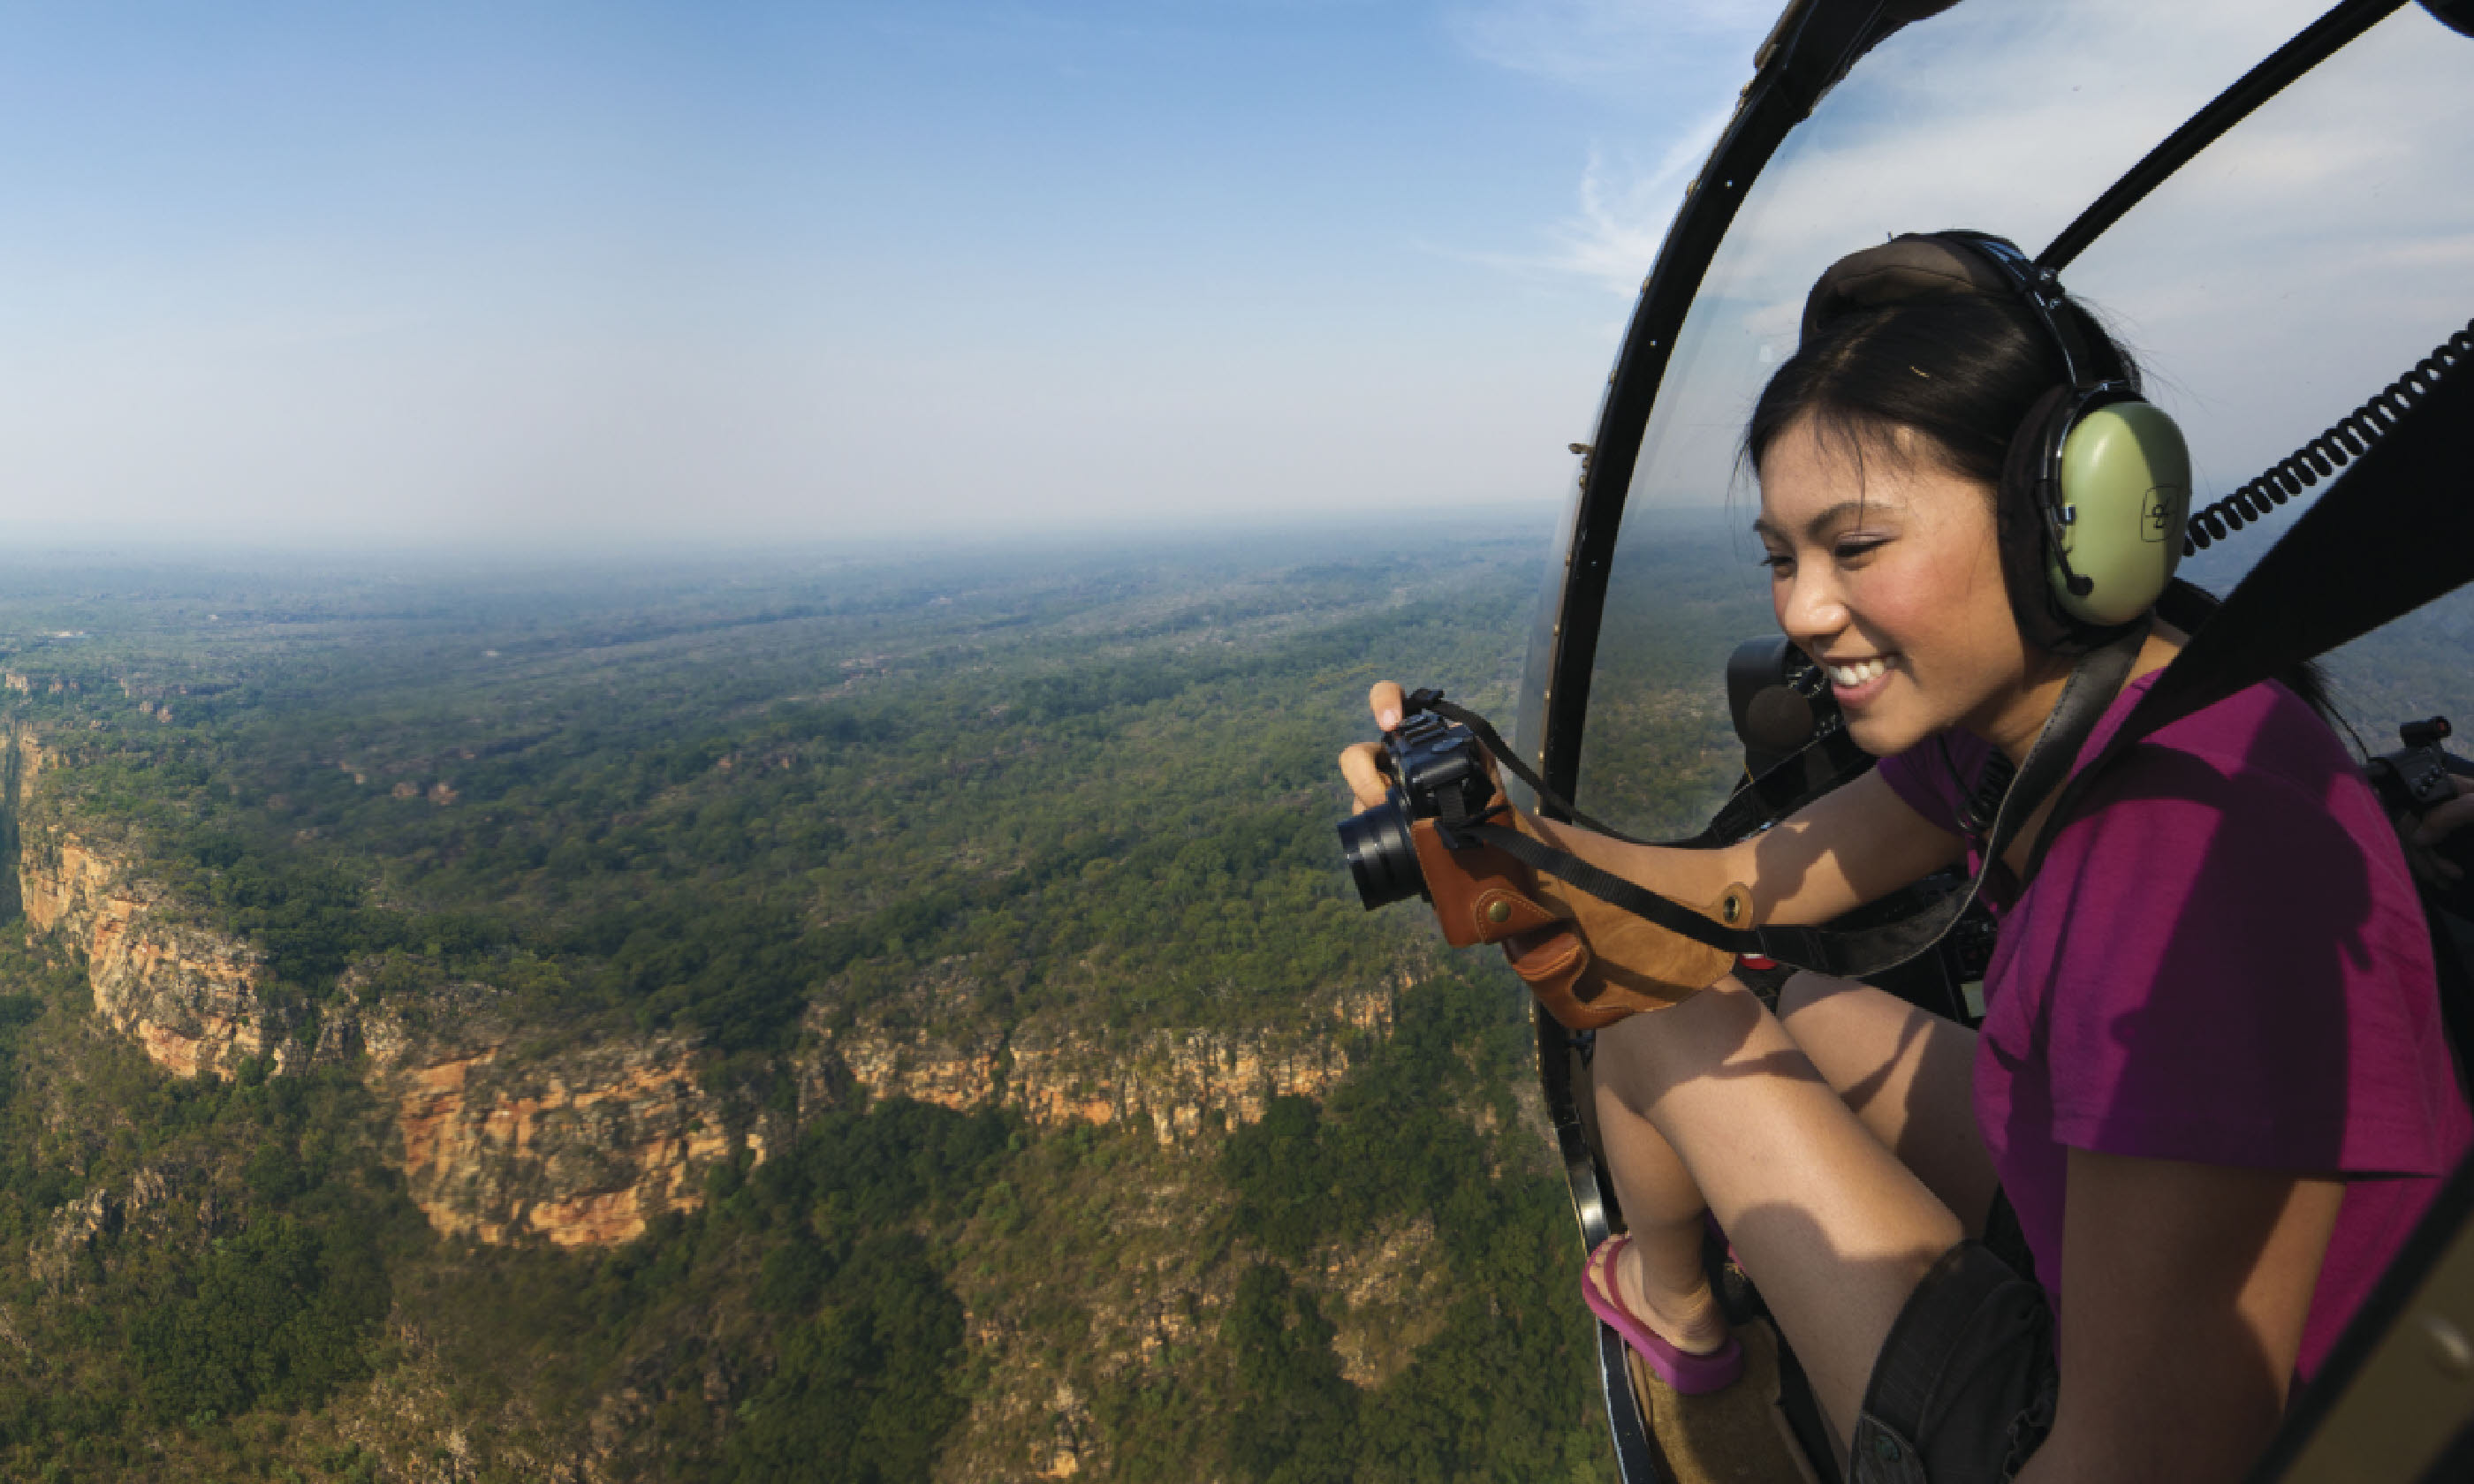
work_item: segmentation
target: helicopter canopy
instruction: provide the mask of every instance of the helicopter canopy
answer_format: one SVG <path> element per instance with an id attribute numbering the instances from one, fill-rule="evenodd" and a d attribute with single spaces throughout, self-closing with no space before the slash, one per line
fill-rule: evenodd
<path id="1" fill-rule="evenodd" d="M 1551 582 L 1525 682 L 1520 745 L 1561 791 L 1617 826 L 1658 837 L 1697 829 L 1741 772 L 1719 674 L 1735 643 L 1777 631 L 1751 523 L 1758 491 L 1736 459 L 1744 420 L 1769 371 L 1793 349 L 1805 292 L 1831 260 L 1900 232 L 1966 226 L 2001 233 L 2038 252 L 2178 127 L 2321 16 L 2314 0 L 2240 0 L 2163 6 L 2145 0 L 1974 0 L 1918 19 L 1876 43 L 1787 134 L 1765 167 L 1725 139 L 1691 194 L 1637 311 L 1564 527 L 1568 560 Z M 2474 44 L 2413 5 L 2351 7 L 2360 35 L 2293 79 L 2129 207 L 2069 262 L 2062 280 L 2123 337 L 2148 370 L 2150 396 L 2180 419 L 2195 457 L 2195 508 L 2229 492 L 2370 396 L 2474 314 Z M 2444 664 L 2391 630 L 2334 657 L 2341 704 L 2383 735 L 2413 706 L 2474 714 L 2474 677 L 2454 644 Z M 2222 593 L 2274 537 L 2250 530 L 2185 563 L 2184 575 Z M 1693 197 L 1741 196 L 1696 287 L 1686 276 Z M 2474 610 L 2452 599 L 2396 628 L 2459 636 Z M 1658 345 L 1656 299 L 1676 297 L 1689 299 L 1671 345 Z M 2278 529 L 2311 499 L 2308 493 L 2265 522 Z"/>

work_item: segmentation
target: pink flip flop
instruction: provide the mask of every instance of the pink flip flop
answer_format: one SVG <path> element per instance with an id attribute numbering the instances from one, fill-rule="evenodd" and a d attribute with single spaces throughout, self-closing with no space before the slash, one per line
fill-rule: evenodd
<path id="1" fill-rule="evenodd" d="M 1590 1256 L 1584 1274 L 1584 1298 L 1591 1311 L 1643 1357 L 1650 1369 L 1679 1394 L 1690 1396 L 1713 1393 L 1734 1384 L 1744 1372 L 1744 1352 L 1738 1341 L 1731 1335 L 1722 1349 L 1705 1355 L 1686 1352 L 1656 1334 L 1642 1320 L 1622 1305 L 1615 1287 L 1614 1264 L 1630 1233 L 1611 1235 Z M 1601 1272 L 1605 1275 L 1604 1286 L 1590 1279 Z"/>

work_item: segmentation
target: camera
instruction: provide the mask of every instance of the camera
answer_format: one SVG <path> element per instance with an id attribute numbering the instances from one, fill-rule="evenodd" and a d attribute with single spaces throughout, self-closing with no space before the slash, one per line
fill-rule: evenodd
<path id="1" fill-rule="evenodd" d="M 1339 824 L 1339 836 L 1363 904 L 1370 910 L 1428 893 L 1410 830 L 1419 820 L 1475 821 L 1485 812 L 1495 796 L 1495 782 L 1487 765 L 1484 747 L 1471 730 L 1427 712 L 1404 718 L 1385 738 L 1384 770 L 1395 780 L 1383 803 Z"/>

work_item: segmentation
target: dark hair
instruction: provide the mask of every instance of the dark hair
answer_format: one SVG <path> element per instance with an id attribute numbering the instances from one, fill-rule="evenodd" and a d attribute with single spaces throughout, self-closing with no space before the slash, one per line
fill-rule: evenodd
<path id="1" fill-rule="evenodd" d="M 2027 308 L 2017 300 L 1974 294 L 1951 294 L 1845 310 L 1825 323 L 1774 372 L 1758 400 L 1744 435 L 1742 457 L 1753 468 L 1789 425 L 1809 419 L 1816 434 L 1859 461 L 1868 454 L 1930 458 L 1952 472 L 1993 490 L 2003 577 L 2021 633 L 2041 649 L 2064 651 L 2073 629 L 2050 598 L 2045 572 L 2043 515 L 2028 505 L 2032 493 L 2003 476 L 2012 443 L 2040 400 L 2068 380 L 2059 351 Z M 2204 624 L 2219 605 L 2205 589 L 2176 578 L 2155 605 L 2159 619 L 2187 633 Z M 2087 344 L 2112 364 L 2098 368 L 2109 378 L 2141 385 L 2136 362 L 2080 305 L 2070 301 L 2065 310 Z M 2337 719 L 2318 667 L 2305 663 L 2276 676 L 2324 717 Z M 1902 447 L 1899 429 L 1922 443 Z"/>

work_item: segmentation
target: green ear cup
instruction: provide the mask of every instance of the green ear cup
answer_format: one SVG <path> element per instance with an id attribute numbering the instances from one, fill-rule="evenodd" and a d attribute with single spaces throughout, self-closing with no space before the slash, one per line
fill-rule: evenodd
<path id="1" fill-rule="evenodd" d="M 2094 625 L 2112 626 L 2136 618 L 2158 600 L 2179 562 L 2190 497 L 2189 459 L 2183 437 L 2170 416 L 2145 401 L 2122 401 L 2100 406 L 2081 416 L 2067 437 L 2060 467 L 2060 543 L 2073 570 L 2094 584 L 2085 597 L 2072 594 L 2057 563 L 2048 565 L 2055 595 L 2071 615 Z"/>

